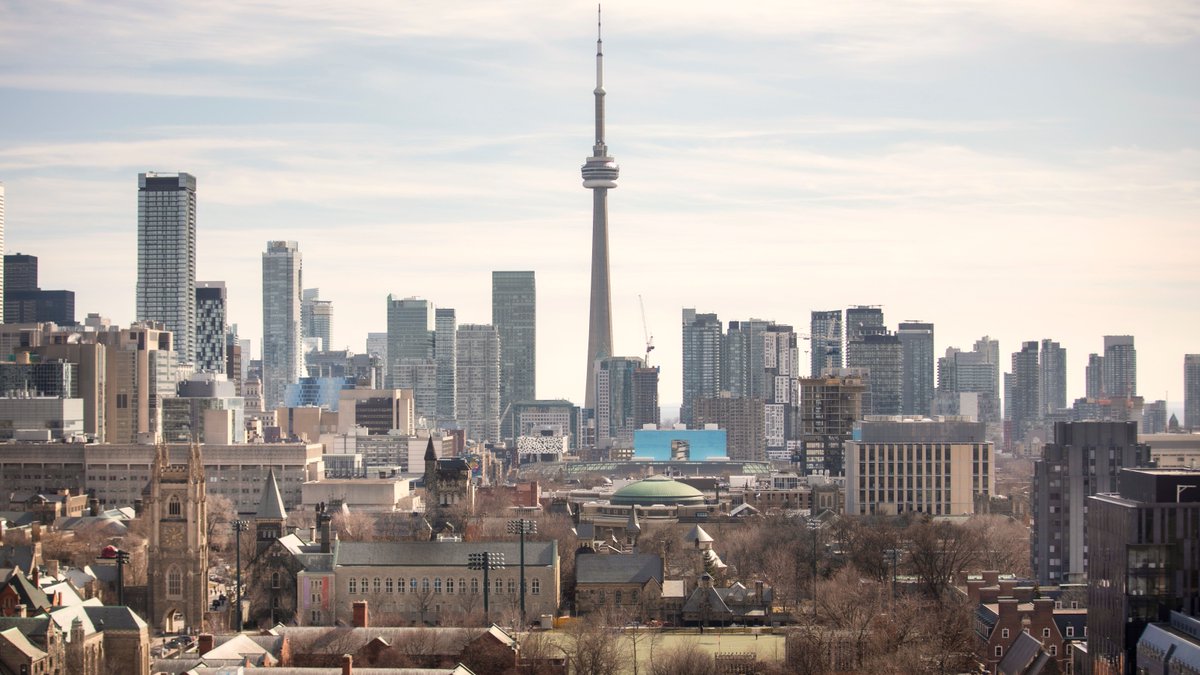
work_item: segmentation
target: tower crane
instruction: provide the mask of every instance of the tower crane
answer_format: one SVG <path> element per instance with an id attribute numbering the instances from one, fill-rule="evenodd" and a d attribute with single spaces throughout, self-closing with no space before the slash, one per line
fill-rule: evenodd
<path id="1" fill-rule="evenodd" d="M 653 336 L 649 334 L 646 320 L 643 297 L 639 294 L 639 301 L 645 341 L 645 365 L 649 368 L 649 353 L 654 350 Z"/>

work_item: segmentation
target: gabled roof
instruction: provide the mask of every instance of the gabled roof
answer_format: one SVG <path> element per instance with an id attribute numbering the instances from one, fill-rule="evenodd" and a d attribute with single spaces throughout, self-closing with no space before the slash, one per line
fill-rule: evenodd
<path id="1" fill-rule="evenodd" d="M 207 661 L 214 659 L 240 659 L 247 656 L 258 657 L 271 652 L 244 634 L 238 634 L 206 653 L 199 655 Z"/>
<path id="2" fill-rule="evenodd" d="M 15 627 L 0 631 L 0 645 L 6 645 L 13 649 L 32 661 L 37 661 L 46 657 L 48 653 L 35 646 L 18 628 Z"/>
<path id="3" fill-rule="evenodd" d="M 133 611 L 127 607 L 119 606 L 88 606 L 84 607 L 87 617 L 97 626 L 103 626 L 103 630 L 139 630 L 147 627 L 147 623 Z"/>
<path id="4" fill-rule="evenodd" d="M 19 604 L 24 604 L 31 614 L 40 611 L 47 609 L 52 605 L 46 593 L 32 583 L 23 572 L 18 571 L 13 574 L 5 586 L 12 589 L 16 594 L 19 600 Z"/>
<path id="5" fill-rule="evenodd" d="M 695 589 L 682 608 L 684 613 L 692 613 L 703 614 L 707 604 L 709 615 L 716 619 L 723 614 L 732 615 L 733 613 L 715 589 L 711 587 L 700 586 Z"/>
<path id="6" fill-rule="evenodd" d="M 424 461 L 428 462 L 431 461 L 436 461 L 438 458 L 434 446 L 432 434 L 428 440 L 426 451 L 424 457 Z"/>
<path id="7" fill-rule="evenodd" d="M 1043 650 L 1041 642 L 1028 633 L 1021 631 L 997 667 L 998 675 L 1036 675 L 1041 672 L 1051 657 Z"/>
<path id="8" fill-rule="evenodd" d="M 257 520 L 275 520 L 284 521 L 288 518 L 273 469 L 270 467 L 263 490 L 258 510 L 255 516 Z"/>
<path id="9" fill-rule="evenodd" d="M 579 556 L 576 560 L 576 579 L 578 584 L 612 583 L 619 584 L 642 584 L 652 578 L 661 584 L 663 577 L 663 563 L 661 557 L 655 554 L 592 554 Z"/>
<path id="10" fill-rule="evenodd" d="M 0 567 L 19 567 L 28 574 L 33 569 L 35 553 L 33 545 L 8 545 L 4 546 L 0 546 Z"/>

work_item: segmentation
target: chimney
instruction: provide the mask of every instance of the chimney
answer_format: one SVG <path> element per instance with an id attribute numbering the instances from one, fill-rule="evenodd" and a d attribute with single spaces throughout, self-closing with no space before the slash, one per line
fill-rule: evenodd
<path id="1" fill-rule="evenodd" d="M 1019 604 L 1017 600 L 1012 598 L 1001 598 L 998 602 L 998 613 L 1001 619 L 1012 616 L 1016 616 L 1019 610 Z"/>
<path id="2" fill-rule="evenodd" d="M 198 637 L 197 655 L 202 656 L 214 649 L 214 636 L 210 633 L 201 633 Z"/>
<path id="3" fill-rule="evenodd" d="M 1054 600 L 1049 598 L 1039 598 L 1033 600 L 1034 614 L 1040 621 L 1049 622 L 1053 620 Z"/>
<path id="4" fill-rule="evenodd" d="M 1016 597 L 1014 592 L 1017 586 L 1017 581 L 1014 579 L 1003 579 L 999 581 L 1000 593 L 1001 597 Z"/>
<path id="5" fill-rule="evenodd" d="M 318 541 L 320 545 L 322 553 L 330 553 L 331 549 L 331 517 L 327 512 L 323 511 L 317 515 Z"/>
<path id="6" fill-rule="evenodd" d="M 993 586 L 998 584 L 999 580 L 999 572 L 994 570 L 982 571 L 982 576 L 986 586 Z"/>
<path id="7" fill-rule="evenodd" d="M 979 587 L 979 602 L 985 604 L 997 602 L 999 598 L 999 589 L 995 586 Z"/>
<path id="8" fill-rule="evenodd" d="M 100 507 L 99 500 L 93 496 L 88 499 L 88 506 L 90 513 L 94 517 L 100 515 Z"/>
<path id="9" fill-rule="evenodd" d="M 58 579 L 60 572 L 60 561 L 56 559 L 50 559 L 46 561 L 47 574 L 53 578 Z"/>
<path id="10" fill-rule="evenodd" d="M 981 602 L 981 596 L 980 591 L 984 584 L 982 580 L 974 579 L 969 579 L 966 583 L 967 596 L 972 602 L 977 603 Z"/>
<path id="11" fill-rule="evenodd" d="M 352 675 L 353 671 L 353 659 L 351 655 L 347 654 L 342 654 L 342 675 Z"/>
<path id="12" fill-rule="evenodd" d="M 360 600 L 353 603 L 353 626 L 357 628 L 365 628 L 369 627 L 368 604 L 367 600 Z"/>
<path id="13" fill-rule="evenodd" d="M 14 607 L 14 616 L 19 618 L 23 618 L 27 617 L 27 608 L 25 604 L 19 604 Z"/>
<path id="14" fill-rule="evenodd" d="M 139 498 L 134 500 L 134 504 L 135 518 L 139 518 L 143 515 L 144 507 L 144 501 Z"/>

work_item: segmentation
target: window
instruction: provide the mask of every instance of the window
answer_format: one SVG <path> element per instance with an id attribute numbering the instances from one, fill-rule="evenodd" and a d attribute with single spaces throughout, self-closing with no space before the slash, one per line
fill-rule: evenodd
<path id="1" fill-rule="evenodd" d="M 1008 639 L 1010 636 L 1010 631 L 1008 628 L 1004 628 L 1003 630 L 1002 628 L 1001 635 L 1002 639 Z"/>
<path id="2" fill-rule="evenodd" d="M 310 615 L 311 623 L 315 625 L 321 623 L 321 614 L 319 610 L 312 610 Z"/>
<path id="3" fill-rule="evenodd" d="M 1050 656 L 1056 656 L 1057 649 L 1056 645 L 1052 644 L 1048 646 L 1048 652 Z"/>
<path id="4" fill-rule="evenodd" d="M 176 517 L 181 515 L 181 503 L 178 497 L 173 495 L 170 498 L 168 502 L 168 515 Z"/>
<path id="5" fill-rule="evenodd" d="M 348 583 L 348 594 L 357 594 L 357 583 L 355 578 L 351 577 Z"/>
<path id="6" fill-rule="evenodd" d="M 410 584 L 410 590 L 413 594 L 418 592 L 418 581 L 415 577 L 409 580 Z"/>
<path id="7" fill-rule="evenodd" d="M 493 593 L 498 594 L 503 593 L 503 581 L 500 579 L 496 579 L 494 583 Z"/>
<path id="8" fill-rule="evenodd" d="M 403 578 L 397 579 L 398 592 L 402 594 L 406 592 L 406 582 Z"/>
<path id="9" fill-rule="evenodd" d="M 1002 657 L 1003 655 L 1003 647 L 1001 646 L 996 646 L 994 650 L 994 655 L 997 657 Z"/>
<path id="10" fill-rule="evenodd" d="M 368 580 L 365 576 L 360 579 L 361 594 L 367 594 L 369 591 Z"/>
<path id="11" fill-rule="evenodd" d="M 471 580 L 471 594 L 479 594 L 479 581 L 476 577 Z"/>
<path id="12" fill-rule="evenodd" d="M 427 593 L 430 591 L 430 581 L 427 577 L 422 579 L 422 584 L 421 588 L 422 592 Z"/>
<path id="13" fill-rule="evenodd" d="M 276 589 L 280 588 L 280 574 L 277 572 L 273 572 L 271 576 L 271 587 Z"/>
<path id="14" fill-rule="evenodd" d="M 1066 628 L 1066 637 L 1074 637 L 1074 626 L 1069 624 Z"/>
<path id="15" fill-rule="evenodd" d="M 455 582 L 454 578 L 447 578 L 446 583 L 446 594 L 453 594 L 455 591 Z"/>
<path id="16" fill-rule="evenodd" d="M 617 590 L 614 594 L 614 604 L 619 605 L 623 604 L 623 594 L 621 590 Z"/>
<path id="17" fill-rule="evenodd" d="M 530 590 L 533 595 L 540 595 L 540 579 L 535 578 L 531 580 Z"/>
<path id="18" fill-rule="evenodd" d="M 1051 632 L 1049 628 L 1044 628 L 1042 631 L 1042 637 L 1044 638 L 1048 638 L 1051 636 Z"/>
<path id="19" fill-rule="evenodd" d="M 442 593 L 443 583 L 441 578 L 434 578 L 434 593 L 438 594 Z"/>
<path id="20" fill-rule="evenodd" d="M 167 585 L 166 592 L 169 597 L 178 597 L 182 596 L 182 573 L 178 567 L 173 566 L 168 570 L 167 577 Z"/>
<path id="21" fill-rule="evenodd" d="M 271 601 L 271 606 L 274 610 L 280 608 L 280 598 L 277 596 L 272 596 Z"/>
<path id="22" fill-rule="evenodd" d="M 394 579 L 389 577 L 385 579 L 385 592 L 389 594 L 394 592 Z"/>
<path id="23" fill-rule="evenodd" d="M 509 579 L 507 582 L 507 592 L 510 594 L 514 594 L 517 592 L 516 583 L 516 579 Z"/>
<path id="24" fill-rule="evenodd" d="M 373 579 L 373 583 L 372 587 L 373 593 L 377 594 L 381 593 L 382 589 L 381 578 L 377 577 Z"/>

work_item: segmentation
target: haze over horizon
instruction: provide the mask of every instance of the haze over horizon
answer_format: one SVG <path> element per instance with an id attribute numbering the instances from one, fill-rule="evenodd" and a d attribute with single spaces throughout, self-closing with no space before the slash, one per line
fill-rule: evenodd
<path id="1" fill-rule="evenodd" d="M 1139 395 L 1181 406 L 1183 354 L 1200 352 L 1197 311 L 1200 192 L 1200 5 L 1182 1 L 1069 3 L 1064 1 L 799 3 L 768 2 L 737 8 L 714 2 L 616 2 L 604 3 L 608 144 L 621 166 L 620 187 L 609 194 L 615 350 L 637 356 L 644 350 L 638 295 L 644 298 L 664 406 L 680 400 L 680 309 L 687 306 L 731 320 L 767 318 L 807 332 L 809 311 L 881 304 L 890 327 L 912 318 L 936 323 L 936 356 L 988 334 L 1001 340 L 1002 370 L 1022 340 L 1058 339 L 1068 351 L 1068 395 L 1082 396 L 1087 354 L 1102 351 L 1106 333 L 1137 336 Z M 97 311 L 123 325 L 134 319 L 137 172 L 187 172 L 198 178 L 198 279 L 228 282 L 230 320 L 261 350 L 261 255 L 269 239 L 297 240 L 304 258 L 304 284 L 334 302 L 334 346 L 362 351 L 367 331 L 384 331 L 386 295 L 419 296 L 458 310 L 459 323 L 489 323 L 491 270 L 532 269 L 538 274 L 538 396 L 583 401 L 592 197 L 580 186 L 579 167 L 591 150 L 595 4 L 529 1 L 466 8 L 435 4 L 268 2 L 193 7 L 136 1 L 96 5 L 54 1 L 0 6 L 0 181 L 7 187 L 6 252 L 39 256 L 41 287 L 75 290 L 78 316 Z"/>

